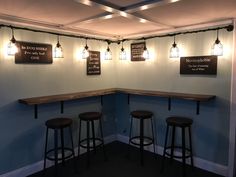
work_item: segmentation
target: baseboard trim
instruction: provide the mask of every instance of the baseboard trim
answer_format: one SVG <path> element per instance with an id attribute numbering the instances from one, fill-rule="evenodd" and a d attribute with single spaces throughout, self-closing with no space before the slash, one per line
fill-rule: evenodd
<path id="1" fill-rule="evenodd" d="M 227 176 L 228 172 L 228 168 L 229 167 L 218 164 L 196 157 L 194 157 L 194 164 L 195 166 L 204 170 L 212 172 L 223 176 Z M 40 171 L 43 169 L 43 160 L 33 164 L 23 167 L 7 173 L 0 175 L 0 177 L 24 177 Z M 110 143 L 114 141 L 119 141 L 128 144 L 128 137 L 123 135 L 117 134 L 119 135 L 113 134 L 115 135 L 111 135 L 104 138 L 105 144 L 106 144 Z M 163 147 L 159 146 L 156 146 L 156 153 L 160 155 L 163 151 Z M 53 165 L 53 162 L 49 161 L 47 161 L 47 167 L 49 167 Z M 75 148 L 75 153 L 77 156 L 78 149 L 79 148 Z M 153 152 L 152 148 L 147 148 L 146 150 Z M 81 153 L 83 153 L 86 151 L 83 149 L 81 149 Z"/>
<path id="2" fill-rule="evenodd" d="M 227 176 L 228 174 L 228 167 L 223 165 L 217 164 L 213 162 L 209 161 L 196 157 L 194 157 L 194 166 L 201 169 L 214 173 L 215 173 L 222 176 Z M 117 141 L 119 141 L 128 144 L 128 139 L 130 139 L 126 136 L 118 134 L 117 137 Z M 157 154 L 162 155 L 163 151 L 163 147 L 159 146 L 155 146 Z M 146 150 L 153 152 L 153 148 L 151 146 L 150 148 L 146 148 Z M 174 152 L 177 154 L 178 156 L 178 152 Z M 189 161 L 186 162 L 189 163 Z"/>

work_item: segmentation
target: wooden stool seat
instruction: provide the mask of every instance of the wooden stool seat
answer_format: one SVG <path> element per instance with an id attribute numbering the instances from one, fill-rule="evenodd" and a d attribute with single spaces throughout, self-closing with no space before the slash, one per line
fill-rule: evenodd
<path id="1" fill-rule="evenodd" d="M 172 116 L 174 117 L 168 117 L 166 120 L 167 124 L 172 125 L 174 125 L 180 127 L 186 127 L 192 125 L 193 121 L 194 120 L 184 117 Z"/>
<path id="2" fill-rule="evenodd" d="M 52 118 L 54 119 L 47 120 L 45 124 L 48 128 L 54 129 L 58 129 L 67 127 L 71 125 L 72 124 L 72 120 L 69 118 Z"/>
<path id="3" fill-rule="evenodd" d="M 88 121 L 97 120 L 101 119 L 102 115 L 100 112 L 85 112 L 80 114 L 79 113 L 79 117 L 81 120 Z"/>
<path id="4" fill-rule="evenodd" d="M 133 111 L 131 112 L 131 116 L 138 119 L 148 119 L 152 117 L 153 115 L 153 113 L 149 111 L 139 110 L 137 111 Z"/>

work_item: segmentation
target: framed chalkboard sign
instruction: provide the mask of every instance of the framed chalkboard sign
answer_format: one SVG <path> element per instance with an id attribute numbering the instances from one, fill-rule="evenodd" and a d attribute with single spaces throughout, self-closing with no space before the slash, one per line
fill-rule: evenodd
<path id="1" fill-rule="evenodd" d="M 192 56 L 190 57 L 181 57 L 180 60 L 180 74 L 185 74 L 202 75 L 216 75 L 217 73 L 217 56 Z"/>
<path id="2" fill-rule="evenodd" d="M 131 46 L 131 61 L 143 61 L 145 60 L 142 55 L 143 55 L 144 48 L 145 46 L 145 42 L 141 42 L 139 43 L 132 43 Z"/>
<path id="3" fill-rule="evenodd" d="M 100 52 L 98 51 L 89 51 L 89 57 L 87 59 L 87 75 L 100 75 L 101 73 L 101 67 L 100 56 Z"/>
<path id="4" fill-rule="evenodd" d="M 50 64 L 53 62 L 52 57 L 52 45 L 50 44 L 39 43 L 25 42 L 21 41 L 17 41 L 16 44 L 18 48 L 19 51 L 15 54 L 15 62 L 16 64 L 27 63 L 41 63 Z"/>

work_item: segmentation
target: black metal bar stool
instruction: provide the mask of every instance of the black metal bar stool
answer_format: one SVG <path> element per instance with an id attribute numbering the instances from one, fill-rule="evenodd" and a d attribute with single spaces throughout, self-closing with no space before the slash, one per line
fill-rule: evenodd
<path id="1" fill-rule="evenodd" d="M 133 111 L 129 114 L 131 115 L 131 120 L 129 136 L 129 148 L 131 144 L 138 146 L 139 146 L 140 150 L 140 160 L 142 166 L 144 163 L 143 157 L 144 147 L 153 144 L 153 150 L 155 155 L 155 139 L 154 132 L 153 117 L 153 113 L 149 111 L 139 110 L 135 110 L 137 111 Z M 144 120 L 151 120 L 152 137 L 149 137 L 145 135 L 144 128 Z M 137 136 L 132 136 L 132 132 L 133 120 L 134 118 L 139 120 L 140 126 L 139 131 L 139 135 Z M 130 150 L 128 149 L 128 156 Z"/>
<path id="2" fill-rule="evenodd" d="M 166 120 L 167 126 L 165 139 L 165 143 L 164 147 L 162 163 L 161 172 L 163 172 L 164 168 L 165 155 L 171 158 L 172 161 L 174 157 L 175 158 L 179 158 L 182 159 L 182 173 L 183 177 L 187 176 L 186 175 L 186 158 L 190 158 L 191 160 L 191 165 L 193 169 L 193 162 L 192 145 L 191 130 L 191 126 L 193 122 L 193 120 L 189 118 L 183 117 L 174 116 L 172 117 L 168 117 Z M 177 127 L 181 128 L 182 140 L 182 145 L 180 146 L 175 145 L 175 133 L 176 127 Z M 169 147 L 167 144 L 168 139 L 169 127 L 172 127 L 172 135 L 171 144 Z M 185 128 L 188 128 L 189 138 L 189 148 L 186 147 L 185 130 Z M 181 155 L 175 155 L 173 151 L 177 149 L 179 149 L 182 151 Z M 167 151 L 171 150 L 170 151 L 170 152 Z"/>
<path id="3" fill-rule="evenodd" d="M 102 114 L 99 112 L 85 112 L 80 114 L 79 115 L 79 137 L 78 154 L 78 158 L 79 160 L 80 151 L 80 147 L 87 149 L 87 167 L 91 166 L 90 165 L 90 150 L 94 150 L 96 153 L 96 148 L 100 146 L 102 146 L 104 155 L 104 160 L 106 160 L 107 159 L 104 144 L 103 133 L 102 126 L 101 117 L 102 119 Z M 85 138 L 81 140 L 81 135 L 82 127 L 81 129 L 82 121 L 86 122 L 86 138 Z M 95 134 L 95 127 L 94 125 L 95 121 L 99 121 L 100 133 L 100 137 L 96 137 Z M 90 135 L 90 131 L 92 131 L 92 138 Z M 90 123 L 91 125 L 91 130 L 90 127 Z M 90 145 L 92 142 L 92 146 Z"/>
<path id="4" fill-rule="evenodd" d="M 59 175 L 58 174 L 58 162 L 61 161 L 62 161 L 63 167 L 65 164 L 65 160 L 70 158 L 72 157 L 74 158 L 75 172 L 76 170 L 76 162 L 74 150 L 73 140 L 71 127 L 72 123 L 72 119 L 68 118 L 56 118 L 48 120 L 47 120 L 45 124 L 47 129 L 46 130 L 46 141 L 45 145 L 44 162 L 44 172 L 46 168 L 46 161 L 47 159 L 55 162 L 55 176 Z M 55 130 L 54 131 L 54 148 L 48 150 L 48 135 L 49 129 Z M 68 127 L 70 136 L 71 143 L 71 147 L 65 147 L 64 140 L 64 129 Z M 59 148 L 58 143 L 58 131 L 60 131 L 61 146 Z M 60 152 L 61 152 L 61 157 L 58 157 Z M 53 153 L 54 155 L 54 156 L 52 155 Z M 65 154 L 68 153 L 67 155 Z"/>

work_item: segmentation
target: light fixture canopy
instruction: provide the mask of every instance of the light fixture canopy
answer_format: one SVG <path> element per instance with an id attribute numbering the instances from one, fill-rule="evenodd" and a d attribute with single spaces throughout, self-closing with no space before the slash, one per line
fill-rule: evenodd
<path id="1" fill-rule="evenodd" d="M 64 58 L 63 54 L 63 50 L 61 45 L 59 41 L 59 34 L 57 37 L 57 43 L 54 49 L 54 58 Z"/>
<path id="2" fill-rule="evenodd" d="M 174 44 L 173 42 L 172 46 L 170 50 L 170 54 L 169 57 L 172 58 L 179 58 L 179 54 L 180 56 L 179 52 L 180 54 L 179 49 L 180 48 L 178 48 L 176 43 L 175 42 L 175 35 L 174 38 Z"/>
<path id="3" fill-rule="evenodd" d="M 18 52 L 18 48 L 16 44 L 16 40 L 14 36 L 14 32 L 13 28 L 11 28 L 12 32 L 12 37 L 9 43 L 8 44 L 7 49 L 7 53 L 9 56 L 13 56 L 14 55 Z"/>
<path id="4" fill-rule="evenodd" d="M 89 48 L 87 44 L 87 37 L 86 40 L 86 44 L 82 52 L 82 59 L 87 59 L 89 56 L 89 49 L 88 51 Z"/>
<path id="5" fill-rule="evenodd" d="M 112 53 L 109 47 L 110 43 L 109 41 L 107 42 L 108 44 L 105 54 L 105 60 L 112 60 Z"/>
<path id="6" fill-rule="evenodd" d="M 121 41 L 122 45 L 122 47 L 120 53 L 120 58 L 119 56 L 120 60 L 126 60 L 126 51 L 124 49 L 123 45 L 123 41 Z"/>
<path id="7" fill-rule="evenodd" d="M 215 42 L 212 47 L 212 55 L 221 56 L 223 55 L 223 46 L 221 42 L 220 41 L 218 35 L 219 37 L 219 30 L 217 30 L 217 40 L 216 38 Z"/>
<path id="8" fill-rule="evenodd" d="M 146 46 L 146 42 L 145 40 L 143 54 L 142 55 L 145 60 L 148 60 L 149 58 L 149 52 Z"/>

